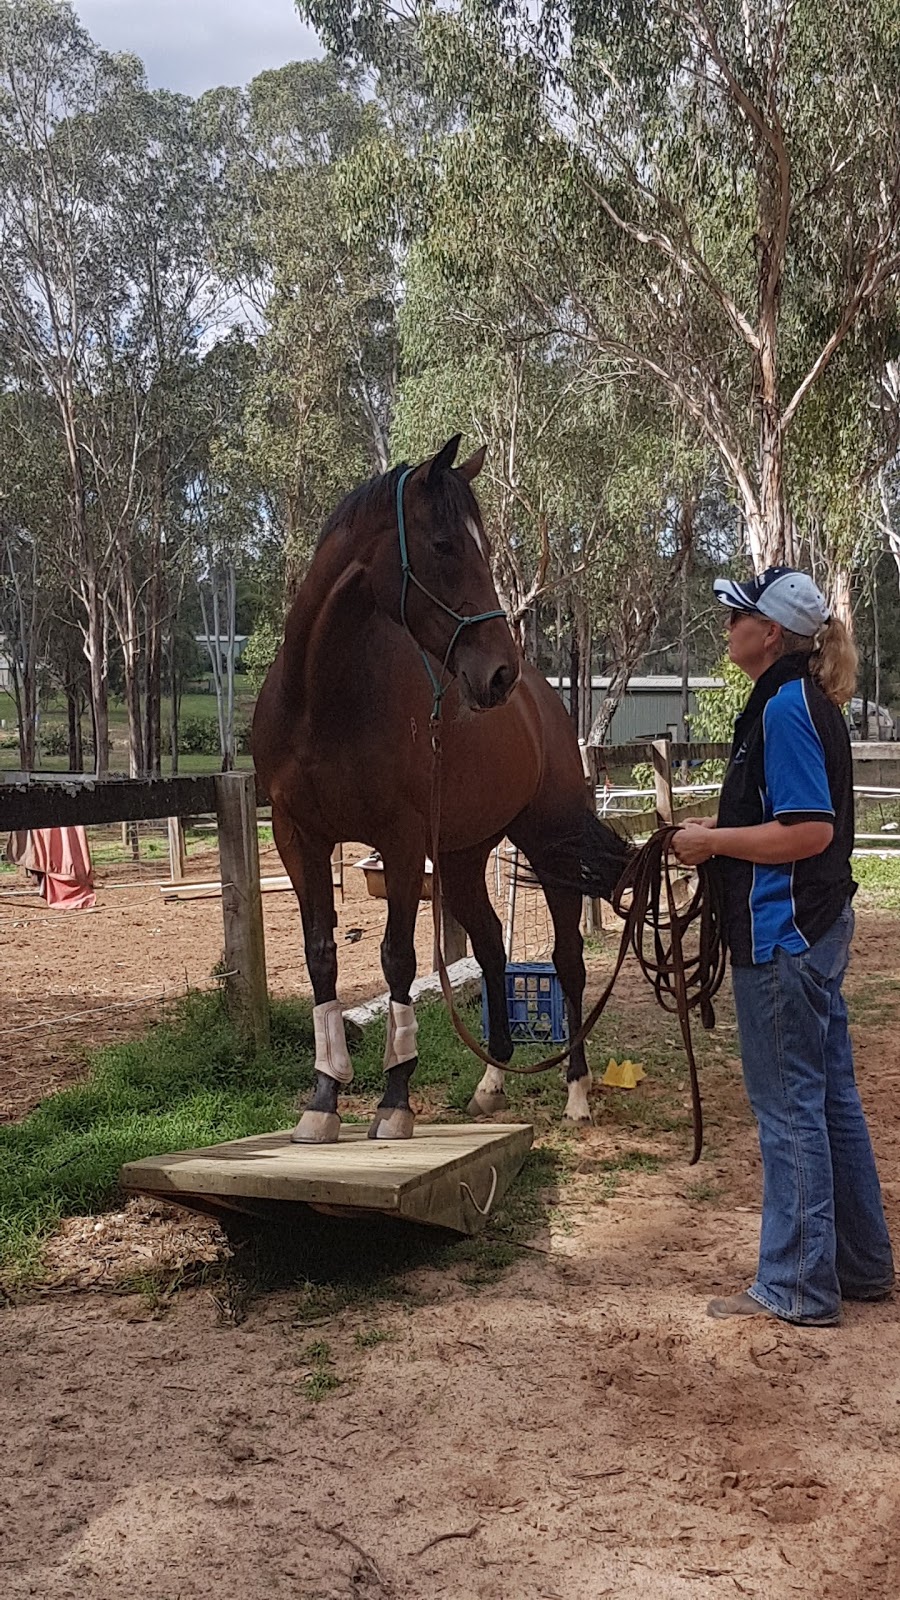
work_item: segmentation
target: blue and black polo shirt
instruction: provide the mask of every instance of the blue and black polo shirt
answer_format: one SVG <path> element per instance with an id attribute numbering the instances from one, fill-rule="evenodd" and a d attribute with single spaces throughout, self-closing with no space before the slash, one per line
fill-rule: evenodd
<path id="1" fill-rule="evenodd" d="M 718 818 L 720 827 L 745 827 L 775 820 L 787 825 L 813 820 L 833 823 L 833 841 L 820 855 L 784 865 L 762 866 L 723 856 L 717 858 L 725 893 L 726 936 L 733 964 L 746 967 L 771 961 L 777 947 L 796 954 L 816 943 L 833 925 L 856 887 L 849 868 L 854 836 L 854 810 L 850 737 L 841 711 L 823 693 L 809 673 L 807 656 L 796 654 L 783 656 L 757 680 L 743 713 L 737 718 L 731 756 L 723 783 Z"/>

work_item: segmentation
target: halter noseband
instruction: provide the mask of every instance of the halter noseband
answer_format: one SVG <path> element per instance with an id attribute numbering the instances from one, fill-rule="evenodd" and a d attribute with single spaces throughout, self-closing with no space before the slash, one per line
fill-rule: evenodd
<path id="1" fill-rule="evenodd" d="M 470 616 L 461 616 L 425 587 L 411 570 L 406 533 L 403 499 L 404 486 L 414 469 L 408 467 L 397 480 L 396 505 L 402 576 L 400 611 L 401 621 L 409 636 L 414 639 L 406 614 L 409 585 L 413 583 L 428 599 L 455 622 L 456 626 L 442 664 L 442 674 L 446 673 L 450 656 L 460 635 L 466 627 L 486 621 L 506 617 L 502 608 Z M 437 722 L 441 716 L 442 701 L 447 685 L 436 676 L 426 651 L 419 646 L 434 695 L 432 722 Z"/>

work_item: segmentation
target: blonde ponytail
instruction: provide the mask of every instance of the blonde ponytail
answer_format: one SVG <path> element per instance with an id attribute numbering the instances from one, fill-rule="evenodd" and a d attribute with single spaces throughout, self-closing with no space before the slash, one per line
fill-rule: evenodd
<path id="1" fill-rule="evenodd" d="M 844 623 L 833 614 L 828 623 L 813 637 L 799 635 L 783 628 L 783 653 L 797 653 L 809 656 L 809 669 L 824 694 L 840 708 L 852 698 L 856 687 L 858 655 L 852 638 Z"/>
<path id="2" fill-rule="evenodd" d="M 841 708 L 851 699 L 856 689 L 858 660 L 858 653 L 852 637 L 844 624 L 836 615 L 832 615 L 825 627 L 816 637 L 814 649 L 810 661 L 810 670 L 825 695 Z"/>

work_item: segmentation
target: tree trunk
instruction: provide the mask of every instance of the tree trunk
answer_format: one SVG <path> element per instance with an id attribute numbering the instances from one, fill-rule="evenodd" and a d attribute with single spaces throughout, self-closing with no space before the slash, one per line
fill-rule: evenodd
<path id="1" fill-rule="evenodd" d="M 585 616 L 581 647 L 580 672 L 580 706 L 579 729 L 590 729 L 593 714 L 592 693 L 592 665 L 593 641 L 590 620 Z"/>
<path id="2" fill-rule="evenodd" d="M 148 775 L 157 776 L 161 774 L 162 614 L 163 592 L 162 559 L 164 504 L 164 464 L 160 445 L 157 456 L 149 556 L 150 571 L 145 602 L 145 709 L 144 760 Z"/>
<path id="3" fill-rule="evenodd" d="M 613 717 L 623 697 L 632 673 L 633 663 L 630 653 L 628 658 L 618 663 L 613 672 L 610 683 L 588 733 L 587 744 L 596 745 L 605 742 Z"/>
<path id="4" fill-rule="evenodd" d="M 872 573 L 873 648 L 874 658 L 874 689 L 876 724 L 876 738 L 879 742 L 882 737 L 881 712 L 881 678 L 880 655 L 880 624 L 878 602 L 877 583 L 880 552 L 876 552 Z"/>
<path id="5" fill-rule="evenodd" d="M 576 737 L 580 735 L 579 706 L 580 662 L 581 655 L 577 620 L 573 619 L 570 637 L 569 656 L 569 713 L 573 723 Z"/>
<path id="6" fill-rule="evenodd" d="M 85 651 L 90 673 L 91 711 L 94 734 L 94 767 L 96 776 L 101 779 L 109 775 L 108 632 L 105 604 L 97 586 L 91 584 L 86 597 L 87 621 L 85 633 Z"/>
<path id="7" fill-rule="evenodd" d="M 786 513 L 784 482 L 784 434 L 782 429 L 778 369 L 778 324 L 784 264 L 785 234 L 783 225 L 790 206 L 790 172 L 787 154 L 782 148 L 783 162 L 770 145 L 763 156 L 759 195 L 757 283 L 759 348 L 757 358 L 757 399 L 759 414 L 760 527 L 748 527 L 756 572 L 773 565 L 792 564 L 795 558 L 792 524 Z"/>
<path id="8" fill-rule="evenodd" d="M 38 744 L 38 703 L 36 673 L 34 663 L 29 654 L 22 665 L 17 664 L 13 655 L 12 662 L 14 691 L 17 705 L 20 760 L 23 771 L 32 771 L 36 767 Z"/>
<path id="9" fill-rule="evenodd" d="M 169 638 L 169 685 L 171 701 L 170 740 L 171 773 L 177 776 L 179 767 L 179 730 L 180 708 L 180 684 L 177 666 L 174 629 Z"/>
<path id="10" fill-rule="evenodd" d="M 80 691 L 76 685 L 67 682 L 65 689 L 67 708 L 68 736 L 68 771 L 80 773 L 83 769 L 83 750 L 81 720 L 81 698 Z"/>

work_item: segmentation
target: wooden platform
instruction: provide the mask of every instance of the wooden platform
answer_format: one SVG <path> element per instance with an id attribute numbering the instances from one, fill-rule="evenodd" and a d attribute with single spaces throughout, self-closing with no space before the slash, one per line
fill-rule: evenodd
<path id="1" fill-rule="evenodd" d="M 300 1205 L 335 1216 L 384 1215 L 473 1235 L 484 1225 L 523 1163 L 534 1139 L 532 1125 L 508 1124 L 419 1125 L 410 1141 L 370 1141 L 365 1126 L 344 1125 L 338 1145 L 292 1145 L 288 1132 L 259 1135 L 201 1149 L 147 1158 L 124 1165 L 121 1172 L 122 1187 L 214 1214 L 235 1210 L 260 1217 L 277 1217 L 284 1209 Z"/>

